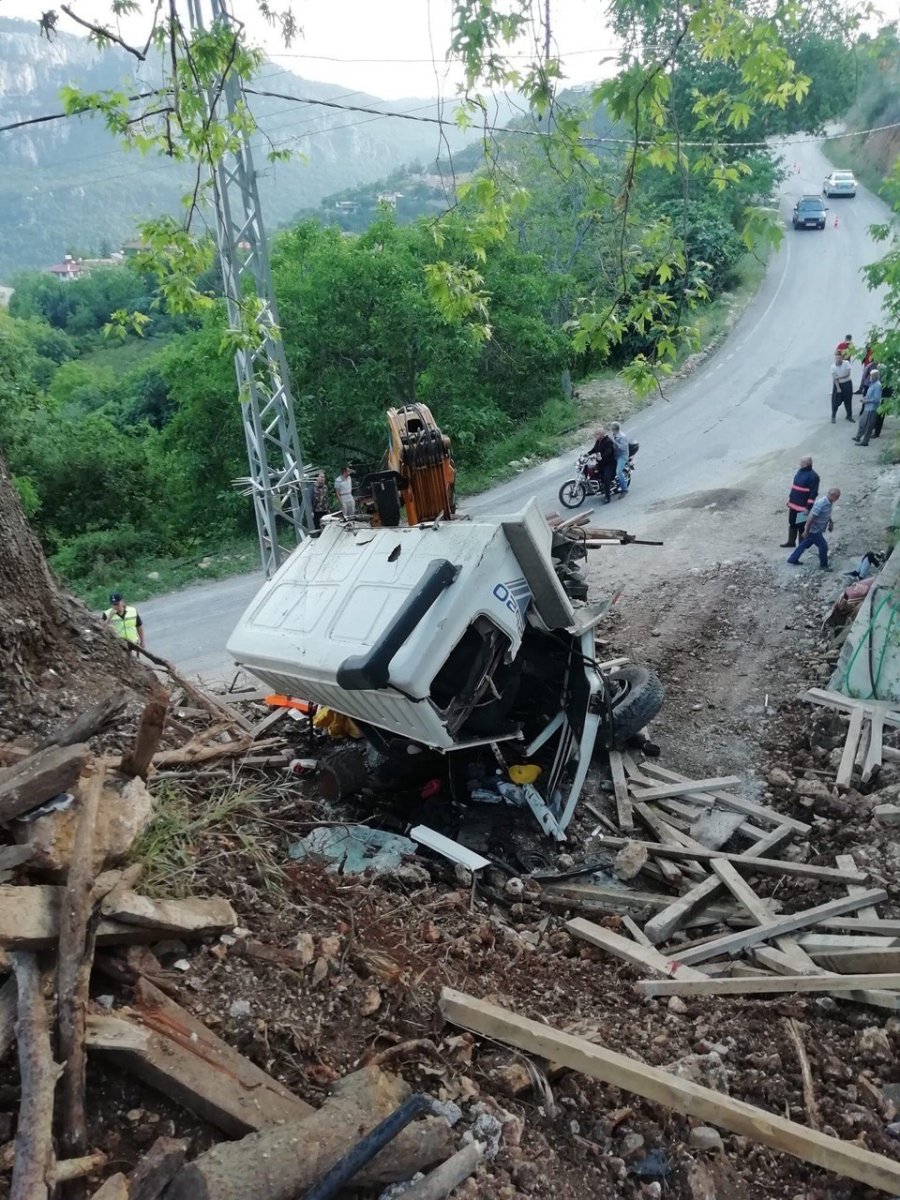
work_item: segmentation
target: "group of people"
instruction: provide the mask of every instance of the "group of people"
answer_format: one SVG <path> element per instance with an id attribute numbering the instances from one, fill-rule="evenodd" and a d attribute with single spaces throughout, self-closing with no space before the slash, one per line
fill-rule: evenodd
<path id="1" fill-rule="evenodd" d="M 348 519 L 354 517 L 356 509 L 350 466 L 345 465 L 334 481 L 333 487 L 343 516 Z M 313 485 L 311 503 L 315 530 L 320 530 L 323 518 L 331 511 L 325 472 L 319 471 Z"/>
<path id="2" fill-rule="evenodd" d="M 833 529 L 833 506 L 842 494 L 840 488 L 830 488 L 824 496 L 819 495 L 820 479 L 813 467 L 812 456 L 804 456 L 800 461 L 798 470 L 794 476 L 787 504 L 789 516 L 787 541 L 781 544 L 783 548 L 791 548 L 792 552 L 786 561 L 792 565 L 798 564 L 806 550 L 814 546 L 818 550 L 820 566 L 823 570 L 829 570 L 828 545 L 823 534 Z"/>
<path id="3" fill-rule="evenodd" d="M 871 347 L 867 345 L 862 364 L 862 374 L 857 392 L 862 398 L 857 430 L 852 440 L 858 445 L 867 446 L 872 437 L 879 437 L 884 420 L 884 413 L 880 411 L 884 399 L 888 398 L 890 391 L 885 392 L 880 365 L 874 356 Z M 832 383 L 831 398 L 831 422 L 835 423 L 839 409 L 843 406 L 846 421 L 854 421 L 852 402 L 854 393 L 852 375 L 853 339 L 850 333 L 835 348 L 834 360 L 831 370 Z"/>
<path id="4" fill-rule="evenodd" d="M 615 480 L 620 495 L 624 496 L 628 490 L 629 482 L 625 469 L 629 455 L 629 441 L 618 422 L 612 422 L 608 428 L 604 426 L 597 429 L 595 442 L 589 453 L 597 457 L 597 474 L 604 497 L 604 503 L 610 503 L 612 486 Z"/>

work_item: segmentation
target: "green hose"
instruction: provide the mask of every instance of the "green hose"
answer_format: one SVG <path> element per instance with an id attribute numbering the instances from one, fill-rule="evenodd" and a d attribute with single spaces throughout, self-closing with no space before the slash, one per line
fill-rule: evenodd
<path id="1" fill-rule="evenodd" d="M 871 693 L 866 699 L 878 699 L 877 693 L 885 658 L 890 641 L 890 634 L 893 623 L 900 610 L 900 601 L 893 603 L 894 589 L 892 586 L 870 618 L 865 631 L 853 653 L 844 671 L 841 686 L 848 686 L 849 677 L 857 657 L 868 643 L 870 655 L 869 657 Z M 890 616 L 879 658 L 877 672 L 873 671 L 872 656 L 874 627 L 882 611 L 888 605 L 890 609 Z M 878 590 L 877 584 L 874 590 Z"/>

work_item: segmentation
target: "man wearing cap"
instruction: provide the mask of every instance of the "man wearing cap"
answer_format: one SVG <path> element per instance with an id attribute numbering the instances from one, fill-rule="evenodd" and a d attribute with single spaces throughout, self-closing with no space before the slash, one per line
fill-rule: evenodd
<path id="1" fill-rule="evenodd" d="M 110 595 L 110 608 L 103 613 L 103 619 L 109 622 L 114 632 L 130 643 L 145 647 L 145 639 L 143 623 L 136 607 L 125 605 L 122 594 L 115 592 Z"/>

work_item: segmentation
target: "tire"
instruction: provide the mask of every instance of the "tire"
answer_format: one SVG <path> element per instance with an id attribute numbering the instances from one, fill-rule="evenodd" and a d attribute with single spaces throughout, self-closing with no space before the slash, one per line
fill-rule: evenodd
<path id="1" fill-rule="evenodd" d="M 572 479 L 565 482 L 559 490 L 559 500 L 562 505 L 568 509 L 572 509 L 580 507 L 584 501 L 586 493 L 585 485 L 576 479 Z"/>
<path id="2" fill-rule="evenodd" d="M 658 676 L 645 667 L 633 665 L 626 665 L 607 678 L 612 695 L 613 717 L 613 729 L 612 740 L 614 745 L 621 745 L 637 734 L 659 714 L 665 698 L 664 686 Z"/>

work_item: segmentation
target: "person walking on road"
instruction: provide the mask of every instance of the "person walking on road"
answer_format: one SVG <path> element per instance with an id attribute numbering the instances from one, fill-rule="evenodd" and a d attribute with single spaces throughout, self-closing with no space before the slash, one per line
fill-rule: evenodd
<path id="1" fill-rule="evenodd" d="M 789 512 L 788 540 L 781 544 L 781 548 L 795 548 L 798 536 L 802 539 L 805 523 L 818 495 L 820 480 L 818 475 L 813 469 L 813 457 L 805 456 L 800 459 L 799 468 L 794 476 L 787 504 Z"/>
<path id="2" fill-rule="evenodd" d="M 830 488 L 825 496 L 820 496 L 813 506 L 807 519 L 804 535 L 797 547 L 786 561 L 793 566 L 799 564 L 805 551 L 814 545 L 818 550 L 821 570 L 829 570 L 828 546 L 823 533 L 833 530 L 832 512 L 834 503 L 841 497 L 840 488 Z"/>
<path id="3" fill-rule="evenodd" d="M 352 484 L 350 468 L 345 465 L 334 481 L 334 489 L 340 504 L 343 516 L 348 519 L 352 519 L 355 514 L 355 503 L 352 493 Z"/>
<path id="4" fill-rule="evenodd" d="M 850 363 L 848 358 L 842 352 L 836 352 L 831 370 L 832 380 L 831 409 L 831 422 L 835 423 L 838 410 L 843 403 L 846 420 L 852 421 L 852 396 L 853 392 Z"/>
<path id="5" fill-rule="evenodd" d="M 126 605 L 121 593 L 115 592 L 110 595 L 110 608 L 102 614 L 103 620 L 109 623 L 114 633 L 121 637 L 130 645 L 138 644 L 141 648 L 145 648 L 145 639 L 144 626 L 140 615 L 134 606 Z"/>
<path id="6" fill-rule="evenodd" d="M 621 425 L 617 422 L 613 422 L 610 426 L 615 455 L 615 479 L 619 489 L 619 493 L 624 496 L 628 490 L 629 482 L 625 470 L 629 455 L 629 442 L 628 438 L 621 429 Z"/>
<path id="7" fill-rule="evenodd" d="M 868 385 L 863 399 L 857 434 L 853 439 L 858 445 L 867 446 L 875 430 L 877 411 L 882 402 L 883 392 L 879 371 L 876 367 L 870 372 Z"/>

